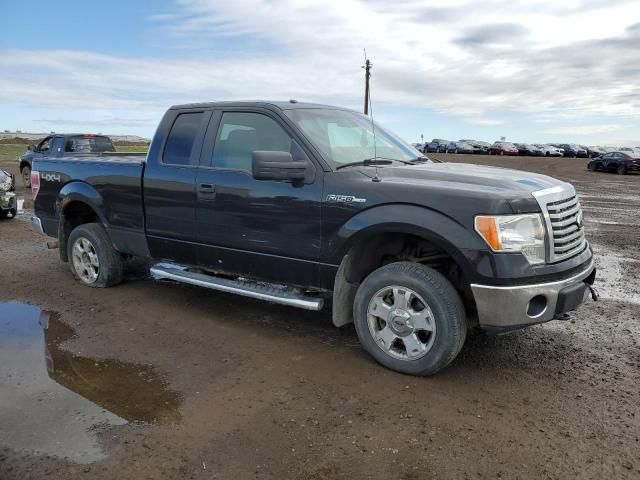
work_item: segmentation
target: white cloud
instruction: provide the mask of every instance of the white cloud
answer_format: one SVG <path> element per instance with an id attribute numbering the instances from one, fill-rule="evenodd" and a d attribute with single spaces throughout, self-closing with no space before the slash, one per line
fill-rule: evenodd
<path id="1" fill-rule="evenodd" d="M 501 125 L 505 123 L 503 120 L 487 118 L 479 117 L 468 117 L 464 119 L 468 123 L 485 126 L 492 126 Z"/>
<path id="2" fill-rule="evenodd" d="M 575 135 L 584 136 L 612 132 L 620 130 L 625 126 L 618 124 L 606 124 L 604 125 L 586 125 L 563 127 L 554 128 L 543 130 L 541 133 L 557 135 Z"/>
<path id="3" fill-rule="evenodd" d="M 373 62 L 372 93 L 374 101 L 387 105 L 421 107 L 460 117 L 468 123 L 489 126 L 502 124 L 491 116 L 505 112 L 539 114 L 538 120 L 558 119 L 569 128 L 574 121 L 567 116 L 601 115 L 609 118 L 640 115 L 640 65 L 638 61 L 640 29 L 631 25 L 638 21 L 637 1 L 573 0 L 559 3 L 554 0 L 454 0 L 447 2 L 399 0 L 391 4 L 385 0 L 277 0 L 235 0 L 231 3 L 214 0 L 180 0 L 175 13 L 149 14 L 148 28 L 162 29 L 158 37 L 175 46 L 185 45 L 184 53 L 174 50 L 171 58 L 134 58 L 83 51 L 16 50 L 0 52 L 0 102 L 52 108 L 104 109 L 106 118 L 139 118 L 139 111 L 160 112 L 169 104 L 190 101 L 247 98 L 299 99 L 360 107 L 362 92 L 362 50 L 365 46 Z M 249 39 L 264 47 L 237 51 L 237 43 Z"/>

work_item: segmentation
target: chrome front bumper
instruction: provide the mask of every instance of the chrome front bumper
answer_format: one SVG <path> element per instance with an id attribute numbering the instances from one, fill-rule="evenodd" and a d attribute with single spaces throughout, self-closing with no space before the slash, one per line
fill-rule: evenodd
<path id="1" fill-rule="evenodd" d="M 563 313 L 574 309 L 586 300 L 590 294 L 589 285 L 585 282 L 594 272 L 595 267 L 592 259 L 589 266 L 578 274 L 566 279 L 554 282 L 528 285 L 510 286 L 493 286 L 472 284 L 471 288 L 475 299 L 480 327 L 491 329 L 508 330 L 548 321 Z"/>

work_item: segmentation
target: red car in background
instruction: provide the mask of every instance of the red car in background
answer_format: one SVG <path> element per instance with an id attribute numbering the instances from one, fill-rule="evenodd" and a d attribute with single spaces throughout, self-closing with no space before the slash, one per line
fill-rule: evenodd
<path id="1" fill-rule="evenodd" d="M 495 142 L 489 149 L 489 155 L 512 155 L 516 156 L 519 155 L 519 151 L 517 147 L 513 143 L 507 142 Z"/>

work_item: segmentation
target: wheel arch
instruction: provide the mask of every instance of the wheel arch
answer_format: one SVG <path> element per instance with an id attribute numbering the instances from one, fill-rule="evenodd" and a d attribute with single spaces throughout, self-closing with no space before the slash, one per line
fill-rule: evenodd
<path id="1" fill-rule="evenodd" d="M 60 191 L 56 203 L 56 214 L 59 218 L 58 235 L 60 250 L 60 257 L 64 262 L 68 262 L 67 247 L 67 242 L 72 230 L 77 226 L 88 223 L 101 223 L 108 231 L 106 218 L 104 212 L 104 205 L 101 195 L 90 185 L 84 182 L 70 182 L 63 187 Z"/>
<path id="2" fill-rule="evenodd" d="M 423 249 L 433 248 L 434 258 L 438 256 L 451 262 L 459 274 L 458 282 L 450 278 L 458 290 L 461 290 L 466 301 L 474 302 L 468 287 L 474 270 L 472 264 L 463 253 L 464 250 L 480 250 L 483 246 L 467 228 L 442 213 L 414 205 L 389 205 L 385 207 L 377 207 L 351 218 L 338 233 L 338 237 L 344 240 L 336 253 L 339 266 L 333 287 L 333 321 L 336 326 L 341 326 L 353 321 L 352 305 L 359 284 L 372 271 L 384 265 L 386 258 L 403 258 L 404 252 L 408 244 L 419 245 Z M 381 219 L 395 218 L 394 222 L 385 221 Z"/>

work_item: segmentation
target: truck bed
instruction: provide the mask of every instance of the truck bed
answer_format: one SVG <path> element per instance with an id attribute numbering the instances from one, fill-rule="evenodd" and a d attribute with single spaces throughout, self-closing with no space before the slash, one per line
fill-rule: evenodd
<path id="1" fill-rule="evenodd" d="M 39 173 L 40 183 L 38 198 L 39 213 L 45 233 L 54 236 L 58 236 L 60 204 L 59 197 L 67 196 L 66 202 L 72 201 L 73 195 L 66 196 L 67 192 L 81 192 L 86 197 L 95 199 L 95 211 L 101 222 L 107 228 L 116 248 L 122 253 L 138 254 L 146 250 L 146 240 L 144 234 L 144 212 L 142 194 L 142 181 L 145 163 L 145 156 L 132 154 L 121 155 L 105 154 L 76 154 L 69 156 L 34 160 L 33 171 Z"/>

